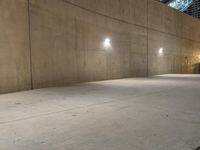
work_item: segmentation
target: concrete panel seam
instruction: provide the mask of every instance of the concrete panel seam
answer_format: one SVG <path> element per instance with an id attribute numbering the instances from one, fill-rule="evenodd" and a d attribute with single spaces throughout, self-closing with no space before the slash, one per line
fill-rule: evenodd
<path id="1" fill-rule="evenodd" d="M 32 66 L 33 68 L 32 63 L 32 56 L 31 41 L 31 27 L 30 12 L 30 0 L 27 0 L 28 5 L 27 3 L 28 9 L 28 28 L 29 32 L 28 30 L 29 38 L 29 43 L 30 57 L 30 75 L 31 89 L 33 89 L 33 79 Z"/>
<path id="2" fill-rule="evenodd" d="M 67 0 L 62 0 L 65 2 L 69 4 L 82 9 L 95 14 L 108 18 L 119 21 L 123 23 L 129 24 L 130 25 L 134 25 L 139 27 L 146 28 L 146 26 L 144 26 L 132 23 L 128 21 L 123 20 L 115 17 L 112 17 L 108 15 L 106 15 L 102 13 L 95 11 L 92 10 L 78 5 L 73 3 L 74 2 L 71 2 Z"/>
<path id="3" fill-rule="evenodd" d="M 149 30 L 148 26 L 149 20 L 148 14 L 149 8 L 149 0 L 147 0 L 147 78 L 149 75 L 149 37 L 148 39 L 149 34 Z"/>

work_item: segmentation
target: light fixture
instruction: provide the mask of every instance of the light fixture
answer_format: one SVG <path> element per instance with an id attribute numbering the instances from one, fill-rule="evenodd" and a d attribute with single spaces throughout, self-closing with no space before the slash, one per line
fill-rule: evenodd
<path id="1" fill-rule="evenodd" d="M 105 38 L 103 43 L 103 47 L 106 49 L 111 49 L 112 47 L 111 43 L 111 39 L 109 38 Z"/>
<path id="2" fill-rule="evenodd" d="M 160 54 L 158 55 L 163 55 L 163 53 L 164 49 L 162 48 L 160 48 L 158 52 Z"/>

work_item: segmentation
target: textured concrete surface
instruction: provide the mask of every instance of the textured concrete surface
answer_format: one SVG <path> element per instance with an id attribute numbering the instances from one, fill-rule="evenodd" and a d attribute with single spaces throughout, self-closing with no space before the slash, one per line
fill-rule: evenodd
<path id="1" fill-rule="evenodd" d="M 200 45 L 198 37 L 200 33 L 199 26 L 200 22 L 160 3 L 153 0 L 118 0 L 120 1 L 106 0 L 99 1 L 91 0 L 30 0 L 31 39 L 32 47 L 33 88 L 63 85 L 76 82 L 94 81 L 98 80 L 122 78 L 129 77 L 153 75 L 171 73 L 195 73 L 196 68 L 196 64 L 200 62 Z M 108 36 L 112 41 L 112 50 L 108 51 L 102 48 L 102 42 Z M 160 48 L 164 48 L 164 54 L 161 56 L 157 53 Z"/>
<path id="2" fill-rule="evenodd" d="M 30 57 L 29 44 L 28 21 L 28 11 L 27 7 L 28 5 L 27 0 L 0 0 L 0 93 L 15 91 L 24 90 L 30 89 L 31 84 L 30 81 Z"/>
<path id="3" fill-rule="evenodd" d="M 180 12 L 154 0 L 148 0 L 148 28 L 149 26 L 148 35 L 148 65 L 149 75 L 163 74 L 168 73 L 197 73 L 196 68 L 196 64 L 200 62 L 200 42 L 199 38 L 200 34 L 200 23 L 199 19 L 195 19 L 190 16 Z M 158 49 L 162 47 L 164 50 L 164 54 L 161 58 L 158 54 Z M 159 9 L 159 14 L 158 12 Z"/>
<path id="4" fill-rule="evenodd" d="M 170 8 L 159 2 L 154 0 L 53 0 L 0 0 L 0 32 L 0 93 L 16 91 L 33 88 L 67 85 L 73 83 L 102 80 L 132 77 L 142 77 L 170 73 L 198 73 L 197 63 L 200 63 L 200 21 Z M 107 38 L 111 39 L 112 49 L 106 49 L 102 46 L 103 42 Z M 162 56 L 158 54 L 159 48 L 163 48 L 164 52 Z"/>
<path id="5" fill-rule="evenodd" d="M 122 22 L 118 20 L 84 9 L 72 4 L 67 1 L 53 0 L 48 0 L 48 2 L 44 0 L 37 1 L 31 0 L 30 6 L 31 22 L 31 29 L 33 76 L 33 84 L 34 88 L 60 85 L 64 85 L 75 82 L 91 81 L 139 76 L 141 77 L 147 76 L 147 32 L 146 28 Z M 105 38 L 111 38 L 112 49 L 106 50 L 102 45 Z M 105 0 L 105 4 L 100 1 L 97 2 L 101 4 L 94 4 L 97 7 L 96 10 L 102 10 L 102 5 L 107 5 Z M 129 3 L 121 2 L 125 4 L 124 8 L 129 7 Z M 93 0 L 88 4 L 93 4 Z M 108 9 L 109 12 L 112 9 Z"/>
<path id="6" fill-rule="evenodd" d="M 146 79 L 146 78 L 114 80 L 81 84 L 67 87 L 48 88 L 10 94 L 5 94 L 0 96 L 0 149 L 3 150 L 148 150 L 192 150 L 200 145 L 200 83 L 200 75 L 164 75 Z"/>

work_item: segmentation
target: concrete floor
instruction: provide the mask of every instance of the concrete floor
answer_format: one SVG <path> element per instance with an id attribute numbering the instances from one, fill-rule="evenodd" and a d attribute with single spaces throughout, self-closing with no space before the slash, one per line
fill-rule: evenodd
<path id="1" fill-rule="evenodd" d="M 165 75 L 147 79 L 143 78 L 106 81 L 98 82 L 86 83 L 68 87 L 62 87 L 41 89 L 17 93 L 0 95 L 0 150 L 192 150 L 200 145 L 200 75 Z"/>

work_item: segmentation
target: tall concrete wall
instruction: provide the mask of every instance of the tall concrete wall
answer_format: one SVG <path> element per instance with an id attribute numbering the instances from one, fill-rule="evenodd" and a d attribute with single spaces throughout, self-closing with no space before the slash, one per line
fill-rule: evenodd
<path id="1" fill-rule="evenodd" d="M 27 0 L 0 0 L 0 93 L 29 89 L 31 88 L 30 79 L 30 58 L 29 43 L 28 20 L 28 11 L 27 7 L 28 5 Z"/>
<path id="2" fill-rule="evenodd" d="M 146 12 L 137 7 L 147 3 L 138 1 L 138 5 L 136 7 L 133 1 L 129 2 L 121 1 L 118 4 L 113 1 L 104 0 L 98 1 L 90 1 L 82 0 L 77 3 L 64 0 L 30 0 L 31 28 L 31 37 L 33 73 L 33 84 L 34 88 L 59 85 L 64 85 L 69 83 L 78 82 L 100 80 L 139 76 L 147 76 L 147 29 L 145 28 L 147 21 L 146 17 L 140 17 L 139 13 L 146 16 Z M 107 36 L 112 40 L 112 50 L 107 50 L 102 47 L 102 43 Z M 134 8 L 133 12 L 129 13 L 130 7 Z M 83 6 L 79 5 L 79 2 L 83 2 Z M 108 15 L 109 11 L 113 11 L 112 14 Z M 122 18 L 125 21 L 121 21 Z M 84 2 L 86 3 L 84 7 Z M 87 8 L 87 6 L 92 8 Z M 140 25 L 135 25 L 136 23 Z"/>
<path id="3" fill-rule="evenodd" d="M 79 82 L 110 79 L 130 77 L 144 77 L 150 75 L 169 73 L 195 73 L 195 63 L 200 62 L 200 24 L 199 20 L 193 18 L 168 7 L 154 0 L 51 0 L 20 0 L 16 2 L 15 0 L 0 0 L 0 16 L 7 24 L 0 23 L 0 30 L 9 32 L 0 36 L 0 44 L 4 46 L 0 49 L 2 55 L 0 61 L 1 70 L 0 77 L 0 92 L 4 92 L 27 89 L 44 87 L 64 85 Z M 112 49 L 106 50 L 102 45 L 104 39 L 109 37 L 111 39 Z M 164 51 L 163 56 L 157 53 L 161 47 Z"/>
<path id="4" fill-rule="evenodd" d="M 148 54 L 149 61 L 148 65 L 149 75 L 161 74 L 170 73 L 196 73 L 196 64 L 200 62 L 200 21 L 189 16 L 174 9 L 172 9 L 161 3 L 157 2 L 153 0 L 149 0 L 148 5 L 148 50 L 149 56 Z M 164 55 L 159 57 L 158 52 L 160 47 L 164 48 Z"/>

